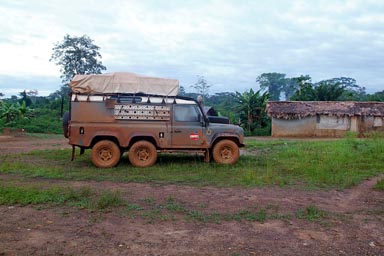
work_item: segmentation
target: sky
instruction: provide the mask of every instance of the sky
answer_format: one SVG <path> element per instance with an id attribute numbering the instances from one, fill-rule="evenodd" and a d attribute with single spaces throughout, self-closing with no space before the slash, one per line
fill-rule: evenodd
<path id="1" fill-rule="evenodd" d="M 130 72 L 157 77 L 176 78 L 187 91 L 193 92 L 191 85 L 197 82 L 198 76 L 203 76 L 211 86 L 208 93 L 243 91 L 259 88 L 255 78 L 263 73 L 276 72 L 286 74 L 288 78 L 307 74 L 312 77 L 312 82 L 343 76 L 353 78 L 370 93 L 384 90 L 384 0 L 269 0 L 169 0 L 165 1 L 151 0 L 110 0 L 106 1 L 88 0 L 0 0 L 0 92 L 9 97 L 25 90 L 37 90 L 39 96 L 47 96 L 61 87 L 60 67 L 49 61 L 55 43 L 63 41 L 64 35 L 77 36 L 88 35 L 100 49 L 102 63 L 107 67 L 107 72 Z"/>

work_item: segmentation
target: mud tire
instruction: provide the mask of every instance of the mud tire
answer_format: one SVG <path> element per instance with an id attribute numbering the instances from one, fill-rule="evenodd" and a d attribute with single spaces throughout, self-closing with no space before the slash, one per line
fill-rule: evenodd
<path id="1" fill-rule="evenodd" d="M 94 165 L 100 168 L 108 168 L 116 166 L 120 160 L 121 154 L 120 148 L 113 142 L 109 140 L 101 140 L 94 145 L 91 152 L 91 159 Z"/>
<path id="2" fill-rule="evenodd" d="M 213 149 L 213 157 L 216 162 L 220 164 L 233 164 L 237 162 L 239 157 L 239 149 L 238 145 L 234 142 L 230 140 L 222 140 L 215 145 Z"/>
<path id="3" fill-rule="evenodd" d="M 142 167 L 140 168 L 148 167 L 154 165 L 157 160 L 157 152 L 156 148 L 151 142 L 145 141 L 139 141 L 135 143 L 134 143 L 130 149 L 128 154 L 129 160 L 132 165 L 136 167 Z"/>
<path id="4" fill-rule="evenodd" d="M 65 112 L 63 115 L 62 120 L 62 130 L 65 138 L 68 138 L 69 136 L 69 132 L 68 127 L 69 129 L 68 125 L 70 120 L 70 116 L 69 112 Z"/>

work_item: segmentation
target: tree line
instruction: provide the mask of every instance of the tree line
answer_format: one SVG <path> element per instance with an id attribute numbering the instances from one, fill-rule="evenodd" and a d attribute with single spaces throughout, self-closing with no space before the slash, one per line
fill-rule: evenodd
<path id="1" fill-rule="evenodd" d="M 363 86 L 358 85 L 354 78 L 345 77 L 333 78 L 312 83 L 312 78 L 308 75 L 302 75 L 298 77 L 287 77 L 285 73 L 273 73 L 264 73 L 256 77 L 255 83 L 260 89 L 256 91 L 252 88 L 243 92 L 223 92 L 212 94 L 208 93 L 211 85 L 203 76 L 198 76 L 196 82 L 192 85 L 180 87 L 180 95 L 196 98 L 198 95 L 202 95 L 206 106 L 211 106 L 222 116 L 227 116 L 234 123 L 240 125 L 244 128 L 247 135 L 270 135 L 271 122 L 265 111 L 267 101 L 291 100 L 298 101 L 384 101 L 384 91 L 367 94 Z M 67 110 L 69 105 L 69 90 L 68 83 L 75 74 L 99 74 L 107 68 L 100 62 L 101 57 L 99 46 L 95 45 L 92 39 L 85 35 L 80 37 L 66 35 L 63 41 L 55 43 L 50 61 L 60 66 L 62 83 L 61 88 L 46 97 L 38 96 L 38 91 L 34 90 L 20 92 L 18 96 L 14 95 L 6 99 L 2 99 L 5 95 L 0 91 L 0 129 L 5 127 L 16 128 L 23 128 L 29 132 L 54 133 L 61 133 L 61 119 L 63 112 Z"/>

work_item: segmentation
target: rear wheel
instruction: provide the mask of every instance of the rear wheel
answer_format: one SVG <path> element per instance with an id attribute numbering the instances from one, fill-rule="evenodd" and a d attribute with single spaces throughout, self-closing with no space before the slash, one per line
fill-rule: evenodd
<path id="1" fill-rule="evenodd" d="M 139 141 L 135 143 L 134 143 L 130 149 L 128 154 L 129 160 L 133 166 L 140 167 L 147 167 L 151 166 L 156 163 L 157 157 L 157 151 L 155 147 L 151 142 L 145 141 Z"/>
<path id="2" fill-rule="evenodd" d="M 222 140 L 215 145 L 213 149 L 213 157 L 216 162 L 222 164 L 233 164 L 237 162 L 239 157 L 239 150 L 238 145 L 234 142 L 230 140 Z"/>
<path id="3" fill-rule="evenodd" d="M 120 159 L 121 154 L 120 149 L 115 143 L 109 140 L 103 140 L 98 142 L 93 146 L 91 154 L 91 159 L 94 165 L 100 168 L 108 168 L 116 166 Z"/>

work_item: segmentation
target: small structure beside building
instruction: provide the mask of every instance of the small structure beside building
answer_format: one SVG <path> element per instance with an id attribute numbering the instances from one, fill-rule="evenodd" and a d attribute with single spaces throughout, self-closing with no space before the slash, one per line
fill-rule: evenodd
<path id="1" fill-rule="evenodd" d="M 384 132 L 384 102 L 344 102 L 305 101 L 283 101 L 279 102 L 268 102 L 266 111 L 272 119 L 272 136 L 277 137 L 341 137 L 345 136 L 347 132 L 356 132 L 361 136 L 371 132 Z"/>

